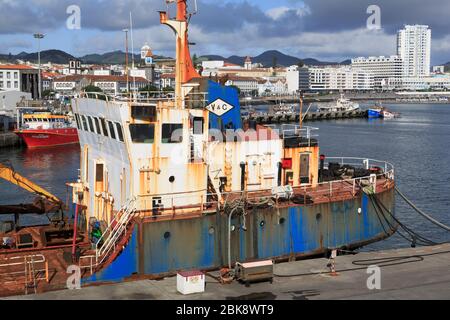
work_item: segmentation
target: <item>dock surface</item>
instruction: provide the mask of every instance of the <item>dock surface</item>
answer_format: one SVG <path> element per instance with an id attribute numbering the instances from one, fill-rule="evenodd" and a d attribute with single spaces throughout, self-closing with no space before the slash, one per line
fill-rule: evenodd
<path id="1" fill-rule="evenodd" d="M 176 277 L 170 278 L 160 281 L 145 280 L 98 286 L 86 287 L 79 290 L 69 290 L 50 292 L 44 294 L 12 297 L 6 299 L 71 300 L 321 300 L 325 299 L 366 300 L 395 299 L 418 300 L 441 299 L 450 300 L 450 243 L 438 246 L 401 249 L 337 256 L 336 263 L 337 276 L 332 276 L 327 267 L 328 259 L 313 259 L 279 264 L 275 266 L 275 272 L 278 276 L 274 278 L 273 284 L 267 283 L 256 283 L 247 288 L 243 285 L 235 282 L 229 285 L 221 285 L 214 278 L 207 276 L 206 293 L 184 296 L 176 292 Z M 370 290 L 367 286 L 367 281 L 372 274 L 367 274 L 367 266 L 378 264 L 381 269 L 381 289 Z M 290 277 L 278 277 L 281 275 L 298 275 Z"/>

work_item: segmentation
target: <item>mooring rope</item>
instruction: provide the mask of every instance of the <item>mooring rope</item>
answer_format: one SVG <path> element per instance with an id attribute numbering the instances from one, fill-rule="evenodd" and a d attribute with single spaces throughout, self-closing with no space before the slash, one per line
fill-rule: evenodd
<path id="1" fill-rule="evenodd" d="M 398 194 L 403 198 L 405 202 L 409 204 L 415 211 L 428 220 L 434 224 L 446 230 L 446 231 L 450 231 L 450 227 L 438 221 L 432 217 L 421 210 L 413 203 L 396 187 L 395 189 Z"/>

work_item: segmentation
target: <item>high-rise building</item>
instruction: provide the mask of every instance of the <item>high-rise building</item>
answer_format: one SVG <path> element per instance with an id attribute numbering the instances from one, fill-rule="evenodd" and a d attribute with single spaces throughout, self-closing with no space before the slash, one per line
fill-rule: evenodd
<path id="1" fill-rule="evenodd" d="M 398 56 L 392 56 L 388 57 L 382 56 L 376 57 L 361 57 L 352 59 L 352 67 L 373 74 L 374 78 L 374 84 L 377 89 L 385 87 L 389 79 L 397 79 L 399 82 L 404 76 L 404 63 L 402 58 Z"/>
<path id="2" fill-rule="evenodd" d="M 405 25 L 404 29 L 403 29 L 398 32 L 397 43 L 397 55 L 403 59 L 405 77 L 427 77 L 430 75 L 431 59 L 431 29 L 425 25 Z"/>

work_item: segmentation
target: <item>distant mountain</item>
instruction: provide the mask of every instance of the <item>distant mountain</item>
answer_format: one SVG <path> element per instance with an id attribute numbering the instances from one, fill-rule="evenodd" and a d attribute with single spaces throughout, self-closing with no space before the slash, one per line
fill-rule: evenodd
<path id="1" fill-rule="evenodd" d="M 251 57 L 252 63 L 260 63 L 266 67 L 271 67 L 275 64 L 278 66 L 282 66 L 286 67 L 297 64 L 302 62 L 306 65 L 318 65 L 335 64 L 339 64 L 335 62 L 326 62 L 311 58 L 307 58 L 303 59 L 297 57 L 286 55 L 279 51 L 275 50 L 271 50 L 263 53 L 257 56 Z M 218 55 L 205 55 L 200 58 L 206 58 L 209 60 L 223 60 L 235 64 L 243 66 L 246 58 L 247 57 L 243 57 L 234 55 L 230 57 L 226 58 Z M 341 64 L 349 64 L 350 60 L 343 61 Z"/>
<path id="2" fill-rule="evenodd" d="M 303 59 L 285 54 L 276 50 L 271 50 L 251 58 L 253 63 L 259 63 L 266 67 L 271 67 L 275 64 L 279 66 L 287 67 L 302 62 L 306 65 L 315 65 L 338 64 L 346 65 L 350 64 L 351 60 L 346 60 L 340 63 L 334 62 L 326 62 L 311 58 L 307 58 Z M 102 54 L 91 54 L 79 57 L 82 62 L 88 64 L 103 64 L 108 65 L 121 64 L 125 64 L 125 53 L 119 50 Z M 61 50 L 47 50 L 41 52 L 41 59 L 42 63 L 52 62 L 58 64 L 67 64 L 70 59 L 75 59 L 75 57 Z M 12 63 L 19 59 L 26 61 L 37 62 L 38 58 L 37 53 L 30 53 L 22 52 L 16 55 L 6 54 L 0 54 L 0 60 Z M 230 57 L 226 58 L 219 55 L 205 55 L 197 58 L 200 60 L 223 60 L 238 65 L 244 65 L 246 57 L 234 55 Z M 135 60 L 140 62 L 140 54 L 135 54 Z M 155 56 L 155 58 L 167 58 L 162 56 Z M 131 62 L 131 54 L 130 56 L 130 64 Z M 450 62 L 446 65 L 450 66 Z"/>
<path id="3" fill-rule="evenodd" d="M 69 60 L 74 58 L 73 56 L 63 51 L 59 50 L 46 50 L 41 52 L 41 62 L 46 63 L 50 62 L 60 64 L 68 63 Z M 22 52 L 16 55 L 0 55 L 0 59 L 4 60 L 8 62 L 13 62 L 17 60 L 21 60 L 28 61 L 36 63 L 38 62 L 38 53 L 30 53 Z"/>
<path id="4" fill-rule="evenodd" d="M 118 50 L 120 51 L 116 51 L 102 54 L 92 54 L 81 57 L 80 56 L 80 60 L 84 63 L 89 64 L 125 64 L 125 52 Z M 140 61 L 140 54 L 136 54 L 135 57 L 135 61 Z M 129 56 L 129 63 L 131 63 L 132 59 L 131 53 Z"/>

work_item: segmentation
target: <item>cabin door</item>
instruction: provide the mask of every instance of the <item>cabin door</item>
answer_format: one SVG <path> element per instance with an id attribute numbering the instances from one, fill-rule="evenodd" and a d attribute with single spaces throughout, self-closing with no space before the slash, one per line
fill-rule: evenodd
<path id="1" fill-rule="evenodd" d="M 310 153 L 303 153 L 301 154 L 300 155 L 300 184 L 310 184 Z"/>
<path id="2" fill-rule="evenodd" d="M 195 117 L 193 118 L 192 127 L 193 125 L 191 132 L 191 162 L 200 162 L 203 160 L 204 156 L 203 140 L 204 134 L 204 118 L 202 117 Z"/>
<path id="3" fill-rule="evenodd" d="M 103 193 L 105 190 L 105 181 L 104 164 L 100 163 L 97 163 L 95 167 L 96 171 L 95 172 L 95 200 L 94 207 L 95 217 L 100 221 L 106 221 L 105 218 L 104 213 L 105 209 L 104 207 L 105 205 L 103 197 Z"/>
<path id="4" fill-rule="evenodd" d="M 247 188 L 249 191 L 256 190 L 260 189 L 262 184 L 261 173 L 261 167 L 262 167 L 259 155 L 250 155 L 248 156 L 247 157 Z"/>

